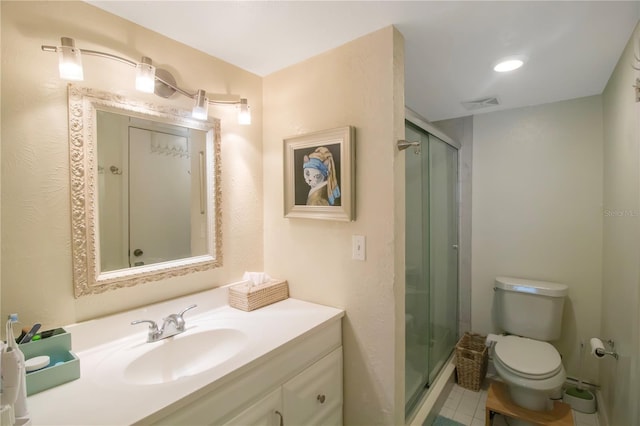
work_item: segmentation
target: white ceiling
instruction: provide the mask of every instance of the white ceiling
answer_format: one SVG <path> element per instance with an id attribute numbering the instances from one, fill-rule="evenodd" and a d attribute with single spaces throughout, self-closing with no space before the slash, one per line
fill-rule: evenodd
<path id="1" fill-rule="evenodd" d="M 431 121 L 472 114 L 460 103 L 490 96 L 497 96 L 501 105 L 472 112 L 483 112 L 546 103 L 601 93 L 640 16 L 640 1 L 544 1 L 354 1 L 90 1 L 91 4 L 259 75 L 264 76 L 391 24 L 395 25 L 405 38 L 406 105 Z M 508 74 L 497 74 L 491 68 L 497 59 L 511 55 L 525 55 L 529 59 L 523 68 Z"/>

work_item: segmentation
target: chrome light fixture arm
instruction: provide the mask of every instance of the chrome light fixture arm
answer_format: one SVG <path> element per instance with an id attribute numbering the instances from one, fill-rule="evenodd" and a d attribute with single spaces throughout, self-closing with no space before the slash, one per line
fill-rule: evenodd
<path id="1" fill-rule="evenodd" d="M 250 124 L 250 114 L 247 99 L 239 96 L 233 100 L 221 100 L 208 98 L 205 91 L 200 89 L 194 92 L 190 92 L 178 86 L 173 77 L 167 70 L 162 70 L 162 75 L 157 75 L 155 67 L 152 66 L 151 59 L 143 56 L 140 63 L 134 61 L 114 54 L 93 50 L 76 48 L 73 38 L 61 37 L 61 47 L 46 45 L 41 45 L 41 49 L 46 52 L 59 52 L 64 49 L 72 49 L 81 55 L 101 57 L 123 63 L 138 69 L 142 65 L 146 65 L 153 70 L 153 79 L 172 89 L 166 96 L 155 91 L 159 96 L 168 97 L 174 92 L 178 92 L 184 96 L 194 100 L 197 104 L 194 108 L 194 117 L 206 120 L 208 111 L 208 105 L 234 105 L 238 107 L 239 111 L 238 118 L 239 124 Z M 82 80 L 82 76 L 74 79 Z M 149 90 L 150 93 L 155 90 Z"/>

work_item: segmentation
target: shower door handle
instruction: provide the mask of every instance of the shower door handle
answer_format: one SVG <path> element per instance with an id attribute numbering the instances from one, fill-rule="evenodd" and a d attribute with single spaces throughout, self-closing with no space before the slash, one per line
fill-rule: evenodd
<path id="1" fill-rule="evenodd" d="M 458 246 L 459 245 L 455 244 L 453 246 L 452 244 L 452 248 L 455 250 L 458 250 Z"/>

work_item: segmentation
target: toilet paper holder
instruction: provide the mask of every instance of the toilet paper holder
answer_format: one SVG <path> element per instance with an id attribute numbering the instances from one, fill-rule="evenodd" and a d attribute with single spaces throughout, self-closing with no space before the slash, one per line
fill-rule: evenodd
<path id="1" fill-rule="evenodd" d="M 600 358 L 604 357 L 605 355 L 609 355 L 613 357 L 617 360 L 619 356 L 615 350 L 615 344 L 613 340 L 609 339 L 600 339 L 609 347 L 607 348 L 596 348 L 595 351 L 595 355 Z"/>

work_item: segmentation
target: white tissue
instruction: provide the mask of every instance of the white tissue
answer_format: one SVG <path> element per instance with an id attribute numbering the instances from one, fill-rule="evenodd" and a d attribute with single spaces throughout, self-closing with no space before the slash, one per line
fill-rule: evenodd
<path id="1" fill-rule="evenodd" d="M 495 334 L 493 334 L 489 333 L 486 338 L 486 339 L 485 343 L 486 347 L 491 347 L 500 340 L 502 339 L 502 336 Z"/>
<path id="2" fill-rule="evenodd" d="M 598 358 L 602 358 L 605 354 L 605 350 L 603 342 L 598 338 L 591 338 L 590 340 L 591 352 L 592 355 Z M 596 353 L 596 349 L 601 349 L 601 354 Z"/>
<path id="3" fill-rule="evenodd" d="M 263 272 L 245 272 L 242 279 L 252 284 L 249 285 L 257 285 L 265 283 L 271 280 L 271 277 L 267 273 Z"/>

